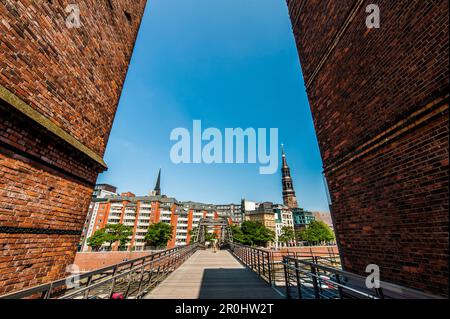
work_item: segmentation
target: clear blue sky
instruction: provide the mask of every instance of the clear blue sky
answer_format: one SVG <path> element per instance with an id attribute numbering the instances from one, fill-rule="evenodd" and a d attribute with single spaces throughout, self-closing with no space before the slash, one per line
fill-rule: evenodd
<path id="1" fill-rule="evenodd" d="M 177 199 L 214 203 L 239 203 L 242 198 L 257 201 L 282 202 L 281 172 L 271 175 L 259 175 L 258 164 L 172 164 L 169 154 L 174 142 L 169 140 L 170 131 L 177 127 L 185 127 L 191 130 L 193 119 L 200 119 L 204 127 L 230 128 L 241 127 L 266 128 L 275 127 L 279 129 L 279 142 L 284 143 L 300 207 L 312 210 L 329 211 L 322 176 L 322 165 L 300 66 L 286 6 L 284 0 L 149 0 L 146 8 L 106 152 L 105 159 L 110 169 L 99 176 L 98 182 L 109 183 L 118 187 L 120 192 L 131 191 L 138 195 L 147 194 L 154 186 L 158 169 L 162 168 L 162 192 Z"/>

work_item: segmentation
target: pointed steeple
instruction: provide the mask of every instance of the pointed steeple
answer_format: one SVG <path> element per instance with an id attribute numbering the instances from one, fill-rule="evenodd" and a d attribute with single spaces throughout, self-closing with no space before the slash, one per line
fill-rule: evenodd
<path id="1" fill-rule="evenodd" d="M 292 180 L 290 173 L 290 169 L 287 163 L 286 156 L 284 150 L 284 146 L 285 145 L 281 144 L 282 152 L 282 175 L 283 199 L 284 205 L 288 206 L 290 208 L 296 208 L 299 206 L 298 205 Z"/>
<path id="2" fill-rule="evenodd" d="M 161 167 L 159 170 L 157 179 L 156 184 L 154 190 L 154 194 L 157 195 L 161 195 L 160 183 L 161 173 Z"/>
<path id="3" fill-rule="evenodd" d="M 283 167 L 287 167 L 286 156 L 284 150 L 284 144 L 281 144 L 282 154 L 282 165 Z"/>

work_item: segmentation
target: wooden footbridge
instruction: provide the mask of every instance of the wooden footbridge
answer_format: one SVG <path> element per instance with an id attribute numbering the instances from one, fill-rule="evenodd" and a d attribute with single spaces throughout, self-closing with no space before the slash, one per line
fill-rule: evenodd
<path id="1" fill-rule="evenodd" d="M 85 273 L 78 274 L 52 282 L 1 296 L 8 299 L 26 298 L 59 299 L 108 299 L 112 298 L 143 299 L 276 299 L 284 298 L 293 299 L 325 299 L 364 298 L 368 299 L 391 298 L 435 298 L 428 294 L 380 281 L 380 287 L 368 288 L 365 277 L 341 270 L 338 256 L 326 255 L 305 255 L 295 254 L 277 255 L 272 251 L 233 243 L 228 223 L 222 221 L 201 220 L 195 237 L 197 241 L 189 245 L 173 248 Z M 211 249 L 205 249 L 205 233 L 209 228 L 220 229 L 218 244 Z"/>

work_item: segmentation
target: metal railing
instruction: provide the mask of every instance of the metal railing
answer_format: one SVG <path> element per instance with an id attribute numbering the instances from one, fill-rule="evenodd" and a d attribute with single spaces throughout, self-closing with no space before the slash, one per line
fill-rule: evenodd
<path id="1" fill-rule="evenodd" d="M 368 288 L 366 285 L 366 277 L 345 271 L 332 267 L 328 264 L 330 261 L 323 257 L 310 261 L 289 256 L 284 256 L 282 263 L 284 268 L 286 297 L 290 299 L 391 299 L 433 299 L 439 297 L 408 288 L 385 282 L 379 280 L 379 288 Z"/>
<path id="2" fill-rule="evenodd" d="M 271 285 L 272 285 L 273 281 L 272 259 L 270 251 L 269 251 L 235 243 L 230 243 L 229 246 L 231 252 L 235 256 L 243 263 L 248 267 L 257 273 L 257 274 Z"/>
<path id="3" fill-rule="evenodd" d="M 309 252 L 288 251 L 273 251 L 272 249 L 271 253 L 273 278 L 273 285 L 283 291 L 285 287 L 285 274 L 283 260 L 284 256 L 288 256 L 292 258 L 304 260 L 320 264 L 329 266 L 334 268 L 341 269 L 341 263 L 340 258 L 338 254 L 331 251 L 323 252 L 310 250 Z"/>
<path id="4" fill-rule="evenodd" d="M 31 298 L 36 299 L 109 299 L 115 294 L 120 294 L 121 297 L 130 299 L 142 297 L 155 287 L 196 251 L 204 247 L 200 244 L 196 243 L 191 245 L 178 247 L 120 263 L 85 273 L 78 274 L 46 284 L 30 288 L 2 296 L 0 298 L 11 299 Z"/>

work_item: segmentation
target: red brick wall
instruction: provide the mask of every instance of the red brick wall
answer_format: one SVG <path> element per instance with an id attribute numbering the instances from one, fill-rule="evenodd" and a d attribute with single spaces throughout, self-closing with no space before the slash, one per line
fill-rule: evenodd
<path id="1" fill-rule="evenodd" d="M 78 252 L 75 257 L 74 263 L 79 269 L 82 272 L 90 271 L 101 268 L 116 264 L 126 260 L 130 260 L 148 255 L 157 251 L 143 251 L 139 252 L 119 251 L 115 251 L 111 252 Z"/>
<path id="2" fill-rule="evenodd" d="M 448 295 L 448 90 L 449 78 L 448 49 L 448 1 L 393 1 L 383 0 L 377 1 L 381 11 L 381 29 L 368 29 L 365 24 L 366 16 L 365 7 L 373 1 L 328 1 L 311 1 L 287 0 L 312 113 L 332 202 L 332 212 L 345 269 L 363 274 L 366 264 L 376 263 L 381 267 L 381 279 L 433 293 Z M 348 21 L 348 26 L 338 38 L 340 29 Z M 353 8 L 357 8 L 353 19 L 349 18 Z"/>
<path id="3" fill-rule="evenodd" d="M 79 235 L 66 235 L 24 234 L 8 234 L 0 233 L 0 295 L 29 286 L 34 286 L 57 279 L 66 274 L 66 265 L 73 263 L 75 255 L 75 249 L 79 239 Z"/>
<path id="4" fill-rule="evenodd" d="M 4 227 L 38 228 L 71 229 L 82 229 L 91 194 L 91 187 L 78 183 L 44 170 L 35 167 L 26 162 L 9 157 L 0 153 L 1 180 L 0 189 L 0 225 Z"/>
<path id="5" fill-rule="evenodd" d="M 309 257 L 312 255 L 317 256 L 328 257 L 333 254 L 338 256 L 339 252 L 337 246 L 312 246 L 308 247 L 294 247 L 280 248 L 277 250 L 273 250 L 266 249 L 273 253 L 272 255 L 275 261 L 281 261 L 284 255 L 291 253 L 296 253 L 298 258 Z"/>
<path id="6" fill-rule="evenodd" d="M 0 294 L 64 277 L 66 265 L 73 262 L 95 181 L 103 166 L 66 139 L 61 138 L 61 132 L 90 150 L 99 157 L 103 156 L 140 21 L 146 0 L 80 1 L 82 28 L 70 29 L 65 26 L 66 14 L 64 10 L 69 1 L 19 1 L 0 1 L 0 90 L 0 150 Z M 18 108 L 17 97 L 32 110 L 37 111 L 39 116 L 32 119 Z M 38 120 L 46 117 L 48 123 Z"/>
<path id="7" fill-rule="evenodd" d="M 3 1 L 0 5 L 0 15 L 2 19 L 0 26 L 1 37 L 0 42 L 0 83 L 34 108 L 53 120 L 56 124 L 102 156 L 106 145 L 127 69 L 137 31 L 146 0 L 87 0 L 74 2 L 69 0 L 59 1 L 20 1 Z M 68 15 L 65 11 L 66 6 L 72 3 L 79 3 L 81 27 L 70 29 L 66 27 L 65 20 Z M 131 21 L 127 21 L 126 12 L 130 15 Z"/>

